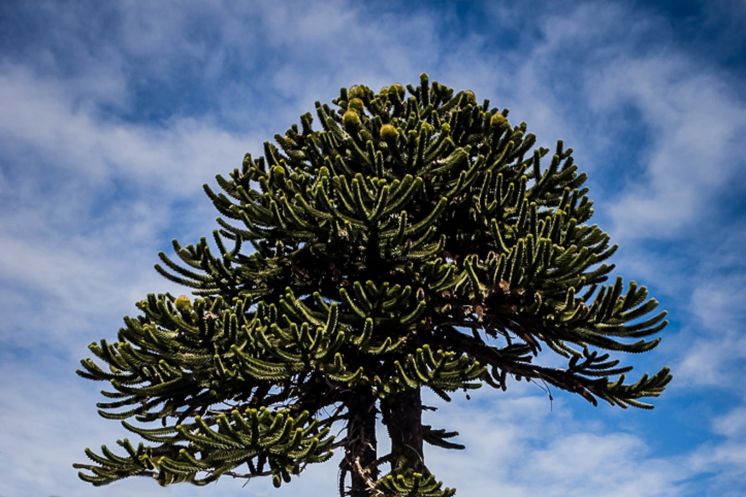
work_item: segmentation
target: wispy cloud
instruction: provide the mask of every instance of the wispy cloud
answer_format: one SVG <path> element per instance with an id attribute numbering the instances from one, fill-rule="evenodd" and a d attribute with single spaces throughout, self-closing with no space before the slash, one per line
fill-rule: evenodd
<path id="1" fill-rule="evenodd" d="M 746 369 L 746 338 L 743 324 L 746 317 L 746 266 L 740 254 L 746 239 L 746 234 L 736 228 L 719 240 L 718 248 L 706 254 L 693 276 L 689 305 L 694 319 L 686 326 L 690 340 L 679 344 L 681 362 L 678 368 L 681 381 L 688 385 L 726 388 L 741 377 Z"/>
<path id="2" fill-rule="evenodd" d="M 724 214 L 719 201 L 720 191 L 746 169 L 746 160 L 737 153 L 746 136 L 746 104 L 734 87 L 733 76 L 665 41 L 670 29 L 662 18 L 625 7 L 621 4 L 588 2 L 580 5 L 570 12 L 564 11 L 541 18 L 539 35 L 527 41 L 525 51 L 499 93 L 514 96 L 516 106 L 532 126 L 544 131 L 540 136 L 564 138 L 577 150 L 581 163 L 596 174 L 618 179 L 605 190 L 601 205 L 610 212 L 611 231 L 617 240 L 657 239 L 681 236 L 689 229 L 713 224 L 707 220 Z"/>
<path id="3" fill-rule="evenodd" d="M 184 194 L 195 191 L 219 164 L 228 169 L 239 161 L 247 147 L 255 148 L 257 144 L 246 136 L 238 136 L 224 131 L 208 119 L 177 118 L 160 125 L 131 124 L 102 116 L 98 108 L 78 105 L 74 98 L 66 92 L 67 87 L 37 76 L 24 68 L 6 66 L 0 81 L 0 95 L 4 103 L 0 116 L 0 131 L 7 156 L 25 157 L 36 163 L 26 163 L 28 174 L 43 165 L 47 175 L 72 175 L 77 185 L 101 187 L 101 182 L 118 179 L 133 182 L 140 188 L 154 188 L 174 194 Z"/>
<path id="4" fill-rule="evenodd" d="M 680 55 L 663 53 L 647 56 L 639 60 L 620 60 L 601 75 L 597 84 L 596 103 L 603 105 L 618 105 L 625 101 L 640 110 L 643 126 L 652 134 L 650 148 L 644 155 L 647 168 L 640 181 L 628 186 L 612 211 L 615 231 L 620 236 L 638 235 L 653 237 L 680 234 L 683 229 L 695 227 L 697 223 L 722 215 L 723 210 L 717 199 L 720 189 L 746 168 L 746 162 L 736 152 L 746 135 L 746 107 L 715 74 L 700 71 L 696 61 L 682 59 Z"/>
<path id="5" fill-rule="evenodd" d="M 715 433 L 720 436 L 702 446 L 687 457 L 686 464 L 695 471 L 707 475 L 707 484 L 702 486 L 701 495 L 714 496 L 740 497 L 743 493 L 743 482 L 746 475 L 746 432 L 743 428 L 746 427 L 746 407 L 742 405 L 725 413 L 714 420 L 713 426 Z"/>
<path id="6" fill-rule="evenodd" d="M 115 310 L 122 312 L 122 304 L 141 298 L 146 285 L 164 289 L 163 283 L 156 284 L 151 269 L 156 251 L 165 248 L 161 234 L 168 225 L 184 231 L 197 224 L 207 228 L 206 202 L 191 202 L 201 197 L 200 185 L 212 176 L 220 163 L 226 171 L 238 165 L 251 139 L 226 132 L 211 123 L 179 118 L 165 125 L 136 125 L 103 117 L 93 108 L 77 106 L 73 97 L 53 81 L 33 76 L 27 69 L 13 67 L 0 75 L 0 132 L 4 161 L 11 161 L 0 173 L 0 190 L 2 194 L 0 274 L 4 294 L 13 296 L 0 304 L 5 317 L 0 333 L 1 340 L 28 348 L 52 339 L 53 345 L 79 348 L 79 342 L 68 342 L 74 330 L 91 330 L 91 320 L 99 325 Z"/>
<path id="7" fill-rule="evenodd" d="M 551 411 L 547 398 L 538 396 L 526 396 L 526 391 L 517 395 L 506 395 L 499 392 L 483 391 L 473 398 L 482 404 L 478 409 L 462 401 L 447 406 L 436 416 L 439 424 L 458 430 L 468 449 L 462 453 L 434 449 L 428 456 L 441 476 L 458 488 L 463 495 L 484 495 L 488 493 L 513 497 L 526 497 L 534 495 L 563 496 L 579 496 L 591 494 L 612 497 L 627 495 L 652 496 L 682 495 L 681 480 L 690 475 L 685 468 L 677 467 L 674 461 L 656 458 L 642 438 L 632 433 L 611 431 L 600 423 L 582 423 L 575 419 L 571 409 L 562 399 L 556 400 Z"/>

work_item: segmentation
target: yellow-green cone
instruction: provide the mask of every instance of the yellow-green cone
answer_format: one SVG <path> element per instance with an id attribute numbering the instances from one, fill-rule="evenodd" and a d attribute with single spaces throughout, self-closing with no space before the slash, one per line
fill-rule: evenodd
<path id="1" fill-rule="evenodd" d="M 358 112 L 362 112 L 364 109 L 364 103 L 362 99 L 360 98 L 355 97 L 355 98 L 350 99 L 348 103 L 348 109 L 350 109 L 354 110 Z"/>
<path id="2" fill-rule="evenodd" d="M 394 139 L 398 136 L 399 132 L 396 127 L 390 124 L 383 124 L 380 129 L 380 138 L 384 140 L 390 140 Z"/>
<path id="3" fill-rule="evenodd" d="M 491 116 L 490 121 L 490 125 L 494 127 L 498 127 L 503 125 L 503 124 L 507 122 L 507 119 L 503 115 L 499 113 L 496 113 Z"/>
<path id="4" fill-rule="evenodd" d="M 177 309 L 183 312 L 189 311 L 192 305 L 190 299 L 185 295 L 180 295 L 174 300 L 174 304 Z"/>
<path id="5" fill-rule="evenodd" d="M 361 125 L 361 120 L 359 115 L 356 111 L 352 109 L 348 109 L 343 115 L 342 121 L 345 128 L 347 129 L 354 130 L 358 129 Z"/>

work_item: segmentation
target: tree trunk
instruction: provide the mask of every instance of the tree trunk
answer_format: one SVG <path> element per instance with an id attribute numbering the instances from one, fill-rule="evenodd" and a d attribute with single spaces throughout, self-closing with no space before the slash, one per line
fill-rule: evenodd
<path id="1" fill-rule="evenodd" d="M 371 392 L 355 392 L 346 404 L 348 409 L 349 415 L 347 430 L 346 456 L 343 462 L 344 466 L 351 474 L 351 490 L 349 496 L 354 497 L 371 497 L 370 484 L 378 479 L 378 470 L 373 465 L 377 457 L 376 424 L 376 417 L 375 398 Z"/>
<path id="2" fill-rule="evenodd" d="M 391 441 L 391 451 L 392 455 L 391 466 L 393 472 L 409 468 L 421 472 L 424 468 L 423 439 L 423 431 L 421 422 L 422 406 L 420 389 L 416 388 L 397 394 L 382 401 L 383 422 L 386 424 Z"/>

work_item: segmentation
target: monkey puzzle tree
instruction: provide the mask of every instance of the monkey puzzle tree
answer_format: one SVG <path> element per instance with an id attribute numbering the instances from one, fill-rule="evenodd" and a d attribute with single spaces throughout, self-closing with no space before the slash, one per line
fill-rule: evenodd
<path id="1" fill-rule="evenodd" d="M 202 485 L 223 475 L 237 477 L 271 476 L 276 486 L 341 449 L 339 493 L 355 496 L 449 496 L 455 492 L 439 483 L 424 462 L 423 443 L 454 449 L 456 432 L 423 424 L 421 390 L 426 387 L 447 401 L 452 391 L 488 386 L 505 390 L 509 380 L 538 380 L 581 396 L 595 405 L 598 398 L 618 406 L 651 407 L 640 399 L 658 396 L 671 378 L 668 368 L 629 384 L 624 375 L 632 369 L 603 351 L 639 353 L 653 349 L 660 339 L 648 339 L 667 324 L 645 288 L 619 279 L 604 285 L 613 266 L 605 262 L 616 250 L 600 227 L 588 224 L 593 208 L 569 149 L 560 142 L 546 165 L 541 160 L 550 150 L 536 147 L 524 123 L 511 127 L 504 112 L 477 101 L 472 91 L 455 91 L 424 76 L 417 87 L 395 84 L 376 93 L 361 85 L 342 90 L 333 107 L 316 103 L 320 129 L 314 129 L 310 113 L 264 148 L 263 158 L 245 157 L 242 167 L 216 180 L 223 193 L 204 187 L 220 214 L 212 248 L 204 238 L 194 245 L 174 244 L 176 259 L 162 254 L 157 270 L 171 280 L 192 288 L 194 297 L 151 294 L 137 304 L 141 314 L 127 318 L 116 342 L 91 343 L 90 350 L 100 360 L 83 359 L 80 376 L 109 383 L 98 411 L 145 440 L 135 446 L 124 438 L 119 454 L 102 445 L 100 454 L 86 448 L 91 464 L 76 464 L 82 478 L 98 486 L 136 474 L 155 477 L 160 483 L 189 482 Z M 379 413 L 391 439 L 391 452 L 378 454 L 375 422 Z M 565 367 L 547 366 L 546 355 L 565 357 Z M 332 426 L 345 427 L 335 437 Z"/>

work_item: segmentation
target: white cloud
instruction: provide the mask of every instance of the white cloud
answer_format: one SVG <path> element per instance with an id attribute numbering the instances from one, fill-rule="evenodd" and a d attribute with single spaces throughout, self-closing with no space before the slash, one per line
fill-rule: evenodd
<path id="1" fill-rule="evenodd" d="M 746 366 L 746 339 L 743 322 L 746 317 L 746 267 L 741 254 L 746 235 L 742 230 L 724 228 L 718 239 L 718 247 L 702 258 L 690 278 L 688 307 L 692 320 L 685 324 L 686 340 L 680 340 L 677 346 L 680 362 L 676 368 L 678 381 L 683 388 L 694 385 L 727 389 L 732 388 L 737 395 L 742 395 L 742 390 L 731 387 L 739 382 Z"/>
<path id="2" fill-rule="evenodd" d="M 75 100 L 66 93 L 66 86 L 36 76 L 27 68 L 8 66 L 0 77 L 0 97 L 5 103 L 0 111 L 0 139 L 5 145 L 6 157 L 18 156 L 31 158 L 44 165 L 47 174 L 65 173 L 84 187 L 92 183 L 100 188 L 100 182 L 119 178 L 133 182 L 141 188 L 153 188 L 161 192 L 184 195 L 199 189 L 201 183 L 213 176 L 215 170 L 227 171 L 239 165 L 244 152 L 257 144 L 247 136 L 237 136 L 222 130 L 207 120 L 199 121 L 189 118 L 175 119 L 165 125 L 136 125 L 105 118 L 94 108 L 77 106 Z"/>
<path id="3" fill-rule="evenodd" d="M 746 404 L 742 404 L 714 419 L 713 428 L 718 437 L 704 444 L 688 456 L 685 463 L 692 471 L 708 475 L 711 480 L 704 493 L 708 496 L 713 496 L 739 497 L 743 495 L 743 482 L 746 477 L 746 416 Z"/>
<path id="4" fill-rule="evenodd" d="M 253 141 L 229 133 L 208 123 L 185 119 L 175 120 L 164 127 L 153 125 L 135 125 L 103 118 L 90 106 L 77 106 L 74 98 L 67 93 L 65 85 L 36 77 L 25 68 L 11 67 L 0 76 L 0 98 L 5 103 L 0 109 L 0 140 L 4 145 L 3 156 L 12 163 L 0 173 L 0 190 L 3 194 L 0 235 L 0 272 L 4 294 L 12 295 L 0 305 L 5 316 L 0 337 L 9 343 L 30 348 L 47 340 L 80 349 L 80 343 L 68 343 L 72 332 L 92 329 L 118 312 L 148 291 L 167 287 L 151 270 L 157 251 L 165 247 L 160 235 L 167 226 L 184 231 L 200 225 L 205 233 L 214 214 L 204 211 L 210 202 L 203 197 L 200 186 L 218 171 L 225 172 L 240 164 L 242 156 Z M 178 199 L 189 199 L 191 203 L 173 210 Z"/>
<path id="5" fill-rule="evenodd" d="M 700 71 L 695 61 L 686 60 L 676 53 L 645 56 L 637 60 L 617 59 L 616 63 L 601 75 L 597 81 L 598 101 L 608 105 L 626 100 L 641 111 L 643 124 L 652 134 L 651 149 L 646 153 L 647 171 L 636 185 L 630 185 L 613 209 L 614 230 L 620 236 L 664 236 L 678 234 L 686 227 L 693 227 L 695 222 L 719 214 L 718 193 L 746 165 L 742 158 L 733 155 L 742 143 L 746 129 L 746 107 L 716 75 L 706 70 Z"/>
<path id="6" fill-rule="evenodd" d="M 714 420 L 714 431 L 724 436 L 746 439 L 746 406 L 741 406 L 743 407 L 736 408 Z"/>
<path id="7" fill-rule="evenodd" d="M 562 138 L 576 150 L 576 156 L 583 169 L 619 178 L 614 189 L 604 193 L 613 200 L 603 199 L 600 205 L 610 213 L 612 233 L 617 241 L 639 238 L 667 238 L 681 236 L 700 222 L 707 229 L 712 227 L 711 217 L 720 215 L 719 194 L 738 173 L 746 170 L 746 161 L 737 153 L 746 137 L 746 104 L 734 88 L 733 76 L 666 41 L 671 34 L 665 20 L 648 11 L 642 12 L 619 3 L 585 2 L 569 10 L 558 7 L 536 21 L 538 33 L 523 39 L 517 54 L 508 54 L 509 62 L 486 75 L 498 95 L 507 99 L 517 116 L 526 120 L 542 142 L 552 145 L 555 139 Z M 614 163 L 614 157 L 626 146 L 642 146 L 630 155 L 639 157 L 639 164 Z M 513 19 L 516 15 L 510 7 L 493 7 L 495 19 Z M 640 117 L 631 125 L 610 121 L 610 116 L 627 118 L 630 108 Z M 628 139 L 626 135 L 642 135 L 641 145 L 614 142 Z M 461 66 L 468 64 L 473 58 L 461 57 Z M 482 71 L 476 68 L 476 79 L 481 82 Z M 465 78 L 471 78 L 471 71 L 461 71 Z"/>
<path id="8" fill-rule="evenodd" d="M 518 497 L 545 495 L 550 497 L 596 495 L 604 497 L 620 497 L 628 495 L 658 497 L 683 495 L 680 480 L 692 474 L 674 463 L 654 457 L 644 441 L 635 434 L 611 430 L 600 423 L 580 423 L 562 397 L 555 400 L 552 412 L 545 397 L 528 395 L 518 386 L 518 394 L 487 391 L 478 392 L 474 397 L 478 407 L 469 402 L 459 401 L 445 407 L 432 418 L 441 426 L 459 430 L 467 449 L 462 452 L 434 449 L 427 454 L 435 473 L 448 484 L 457 488 L 461 496 L 495 495 Z M 602 405 L 599 410 L 610 408 Z"/>

